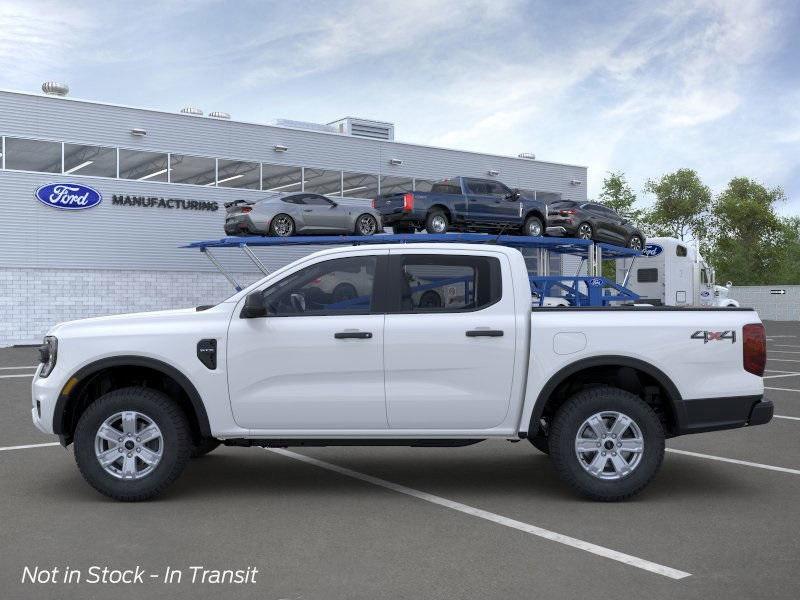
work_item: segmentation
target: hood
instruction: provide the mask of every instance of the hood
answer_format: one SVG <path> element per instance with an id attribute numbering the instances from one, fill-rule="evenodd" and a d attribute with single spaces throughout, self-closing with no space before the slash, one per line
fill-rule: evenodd
<path id="1" fill-rule="evenodd" d="M 198 312 L 195 308 L 165 310 L 94 317 L 60 323 L 56 325 L 48 331 L 47 335 L 54 335 L 58 337 L 77 335 L 84 333 L 120 330 L 129 327 L 139 328 L 154 324 L 162 325 L 166 322 L 190 320 L 197 315 L 202 315 L 205 311 Z"/>

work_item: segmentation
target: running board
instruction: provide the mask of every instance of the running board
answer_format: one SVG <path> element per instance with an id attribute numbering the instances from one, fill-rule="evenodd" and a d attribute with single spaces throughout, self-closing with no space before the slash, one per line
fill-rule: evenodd
<path id="1" fill-rule="evenodd" d="M 394 446 L 427 447 L 462 447 L 472 445 L 484 441 L 484 439 L 360 439 L 266 439 L 233 438 L 222 440 L 225 446 L 249 447 L 254 446 L 270 448 L 305 447 L 346 446 Z"/>

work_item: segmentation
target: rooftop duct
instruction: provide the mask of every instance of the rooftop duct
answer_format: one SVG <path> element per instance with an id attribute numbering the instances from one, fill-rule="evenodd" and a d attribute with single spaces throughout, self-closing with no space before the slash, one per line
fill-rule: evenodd
<path id="1" fill-rule="evenodd" d="M 211 118 L 220 119 L 224 119 L 229 120 L 231 117 L 230 113 L 217 111 L 213 111 L 207 115 Z"/>
<path id="2" fill-rule="evenodd" d="M 42 84 L 41 88 L 44 93 L 48 95 L 59 96 L 63 97 L 68 95 L 69 91 L 69 87 L 68 84 L 51 81 L 49 81 Z"/>
<path id="3" fill-rule="evenodd" d="M 529 160 L 535 160 L 536 158 L 535 154 L 533 153 L 528 152 L 524 152 L 519 154 L 518 153 L 518 158 Z"/>
<path id="4" fill-rule="evenodd" d="M 203 112 L 200 108 L 187 106 L 180 110 L 180 113 L 197 116 L 202 116 Z"/>
<path id="5" fill-rule="evenodd" d="M 375 121 L 353 117 L 346 117 L 328 124 L 335 127 L 338 132 L 343 134 L 372 139 L 394 141 L 394 126 L 392 123 Z"/>

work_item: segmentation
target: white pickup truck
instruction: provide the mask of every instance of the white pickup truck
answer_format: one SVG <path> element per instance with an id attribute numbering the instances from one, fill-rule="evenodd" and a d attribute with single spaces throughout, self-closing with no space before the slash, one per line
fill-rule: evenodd
<path id="1" fill-rule="evenodd" d="M 268 276 L 215 306 L 87 319 L 57 325 L 47 334 L 32 388 L 32 420 L 41 431 L 58 435 L 63 445 L 73 444 L 78 467 L 91 486 L 117 500 L 142 500 L 158 494 L 179 476 L 190 457 L 209 452 L 218 445 L 271 447 L 345 445 L 463 446 L 490 438 L 527 439 L 552 458 L 559 475 L 577 491 L 597 500 L 620 500 L 639 492 L 655 475 L 663 459 L 665 437 L 765 423 L 772 419 L 773 403 L 764 399 L 765 331 L 755 311 L 746 309 L 685 309 L 652 307 L 576 308 L 532 308 L 527 269 L 520 251 L 498 245 L 424 244 L 335 248 L 312 254 Z M 343 297 L 326 290 L 337 280 L 350 281 L 354 274 L 367 274 L 369 285 Z M 421 301 L 429 286 L 452 293 L 435 305 Z"/>

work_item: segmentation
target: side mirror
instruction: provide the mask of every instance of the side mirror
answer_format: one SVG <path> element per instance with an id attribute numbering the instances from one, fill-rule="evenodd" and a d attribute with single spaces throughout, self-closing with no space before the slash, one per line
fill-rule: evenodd
<path id="1" fill-rule="evenodd" d="M 725 287 L 729 288 L 732 287 L 732 282 L 730 281 L 728 281 L 725 286 Z"/>
<path id="2" fill-rule="evenodd" d="M 519 189 L 513 189 L 510 193 L 505 196 L 506 199 L 510 201 L 517 201 L 520 197 L 521 195 Z"/>
<path id="3" fill-rule="evenodd" d="M 331 200 L 331 204 L 330 208 L 334 208 L 338 207 L 338 203 L 334 201 Z"/>
<path id="4" fill-rule="evenodd" d="M 247 296 L 243 307 L 240 314 L 240 318 L 259 318 L 267 316 L 267 310 L 263 300 L 262 292 L 254 292 Z"/>

